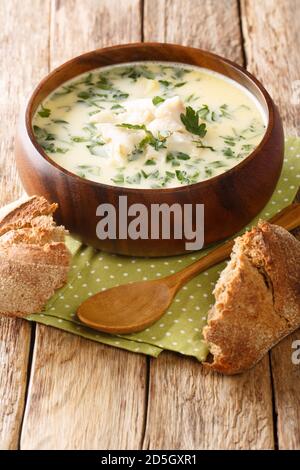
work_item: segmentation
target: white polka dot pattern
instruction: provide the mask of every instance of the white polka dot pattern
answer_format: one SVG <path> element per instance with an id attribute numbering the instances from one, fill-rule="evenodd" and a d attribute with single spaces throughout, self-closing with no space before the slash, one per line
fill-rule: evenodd
<path id="1" fill-rule="evenodd" d="M 85 247 L 70 237 L 68 243 L 73 255 L 73 261 L 67 285 L 54 295 L 48 304 L 45 312 L 29 316 L 28 319 L 65 330 L 102 343 L 108 344 L 132 351 L 151 355 L 157 357 L 163 348 L 176 351 L 182 354 L 194 356 L 200 361 L 204 360 L 207 354 L 207 348 L 202 341 L 201 330 L 207 319 L 207 313 L 213 302 L 212 290 L 225 262 L 206 271 L 190 282 L 179 291 L 171 308 L 156 324 L 137 334 L 117 336 L 106 335 L 92 330 L 81 325 L 76 315 L 76 310 L 83 300 L 97 292 L 127 282 L 157 278 L 172 274 L 186 266 L 205 254 L 207 250 L 196 253 L 164 259 L 149 259 L 120 257 L 104 253 L 100 253 L 90 247 Z M 253 221 L 252 225 L 257 221 L 258 217 L 269 218 L 293 200 L 299 186 L 300 170 L 300 140 L 296 138 L 289 138 L 286 142 L 286 154 L 282 175 L 271 200 L 259 216 Z"/>

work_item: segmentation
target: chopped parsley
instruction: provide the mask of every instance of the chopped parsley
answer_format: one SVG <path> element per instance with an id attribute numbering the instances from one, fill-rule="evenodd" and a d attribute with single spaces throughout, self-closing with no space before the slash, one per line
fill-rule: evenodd
<path id="1" fill-rule="evenodd" d="M 165 101 L 165 99 L 159 96 L 155 96 L 152 100 L 152 102 L 155 106 Z"/>
<path id="2" fill-rule="evenodd" d="M 51 114 L 51 110 L 49 108 L 45 108 L 42 103 L 40 111 L 38 111 L 38 115 L 43 118 L 48 118 Z"/>
<path id="3" fill-rule="evenodd" d="M 184 125 L 187 131 L 193 134 L 197 135 L 202 138 L 207 134 L 206 124 L 204 123 L 199 124 L 199 117 L 197 113 L 192 107 L 188 106 L 186 109 L 186 113 L 185 114 L 181 113 L 180 117 L 182 122 Z"/>
<path id="4" fill-rule="evenodd" d="M 150 166 L 156 165 L 156 161 L 153 159 L 147 159 L 145 163 L 145 165 Z"/>
<path id="5" fill-rule="evenodd" d="M 135 65 L 123 65 L 109 69 L 99 69 L 80 76 L 57 90 L 39 107 L 33 120 L 33 131 L 38 142 L 49 155 L 57 154 L 56 161 L 60 161 L 59 155 L 68 152 L 68 159 L 61 160 L 69 170 L 82 177 L 102 181 L 122 186 L 129 185 L 156 188 L 192 184 L 211 177 L 230 168 L 247 155 L 256 147 L 257 139 L 264 131 L 265 127 L 259 118 L 251 118 L 251 105 L 244 104 L 233 106 L 231 102 L 225 103 L 205 100 L 205 77 L 187 76 L 191 70 L 169 64 L 147 64 L 139 63 Z M 109 126 L 115 126 L 134 133 L 130 138 L 130 149 L 124 161 L 124 166 L 115 168 L 111 175 L 99 167 L 105 157 L 109 164 L 110 152 L 120 152 L 114 145 L 114 135 Z M 146 111 L 149 102 L 152 110 L 146 118 L 163 120 L 158 125 L 159 132 L 151 130 L 151 125 L 134 123 L 144 121 L 125 119 L 132 110 L 133 114 L 143 112 L 144 107 L 131 109 L 124 101 L 128 99 L 145 99 Z M 166 107 L 166 114 L 156 109 L 165 101 L 178 96 L 186 106 L 179 117 L 178 110 Z M 74 117 L 73 110 L 78 111 L 84 118 L 79 128 L 73 128 Z M 86 160 L 81 159 L 83 165 L 77 165 L 73 158 L 75 150 L 85 155 L 90 154 Z M 112 114 L 112 119 L 101 121 L 107 117 L 90 117 L 98 114 L 102 110 Z M 191 77 L 195 88 L 185 94 L 189 87 L 183 88 Z M 240 124 L 239 117 L 246 118 L 249 111 L 249 120 L 244 129 Z M 172 126 L 173 116 L 176 121 L 181 121 L 184 127 L 178 131 L 176 126 Z M 153 90 L 161 90 L 147 95 L 148 81 L 153 80 L 148 86 Z M 123 77 L 131 87 L 123 88 Z M 135 96 L 134 87 L 138 87 L 139 95 Z M 226 131 L 220 131 L 222 122 Z M 139 93 L 144 87 L 145 95 Z M 160 165 L 163 159 L 167 165 Z M 145 83 L 139 82 L 142 78 Z"/>

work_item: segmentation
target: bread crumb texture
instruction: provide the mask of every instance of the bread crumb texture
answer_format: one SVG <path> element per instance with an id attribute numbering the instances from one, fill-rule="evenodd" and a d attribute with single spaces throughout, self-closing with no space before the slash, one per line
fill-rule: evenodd
<path id="1" fill-rule="evenodd" d="M 58 205 L 50 203 L 43 197 L 33 196 L 18 204 L 0 217 L 0 314 L 8 316 L 23 316 L 41 311 L 50 297 L 54 294 L 55 290 L 63 286 L 66 282 L 71 256 L 64 242 L 67 231 L 61 226 L 56 226 L 52 216 Z"/>

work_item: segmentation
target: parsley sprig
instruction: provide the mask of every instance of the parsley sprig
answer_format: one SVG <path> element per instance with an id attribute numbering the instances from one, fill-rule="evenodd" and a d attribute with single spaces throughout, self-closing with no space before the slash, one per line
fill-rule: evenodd
<path id="1" fill-rule="evenodd" d="M 186 109 L 186 113 L 185 114 L 181 113 L 180 117 L 182 122 L 184 125 L 187 131 L 202 138 L 207 134 L 206 124 L 204 123 L 199 124 L 199 117 L 198 113 L 191 107 L 189 105 Z"/>
<path id="2" fill-rule="evenodd" d="M 153 135 L 151 131 L 147 129 L 145 125 L 141 125 L 126 123 L 122 123 L 117 125 L 117 127 L 126 128 L 132 130 L 143 130 L 146 134 L 145 136 L 139 143 L 128 157 L 130 161 L 135 160 L 144 152 L 146 145 L 150 145 L 157 151 L 163 148 L 166 148 L 166 143 L 167 137 L 163 136 L 159 134 L 157 138 Z"/>

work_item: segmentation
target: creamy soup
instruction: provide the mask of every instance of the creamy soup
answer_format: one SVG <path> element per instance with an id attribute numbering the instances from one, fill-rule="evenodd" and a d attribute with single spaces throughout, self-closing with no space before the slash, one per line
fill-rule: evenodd
<path id="1" fill-rule="evenodd" d="M 143 62 L 100 68 L 67 82 L 52 93 L 39 107 L 33 119 L 33 130 L 38 141 L 50 158 L 64 168 L 83 178 L 111 185 L 138 188 L 167 188 L 196 183 L 218 175 L 235 166 L 250 154 L 260 142 L 265 132 L 266 118 L 258 102 L 246 89 L 220 74 L 205 69 L 179 64 L 156 62 Z"/>

